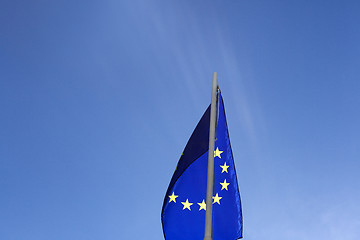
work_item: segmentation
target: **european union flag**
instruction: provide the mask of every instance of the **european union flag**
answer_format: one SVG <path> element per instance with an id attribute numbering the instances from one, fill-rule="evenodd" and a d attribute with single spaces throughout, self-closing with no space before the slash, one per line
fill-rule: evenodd
<path id="1" fill-rule="evenodd" d="M 190 138 L 180 159 L 167 190 L 162 209 L 161 217 L 164 235 L 166 240 L 203 240 L 204 236 L 205 222 L 207 174 L 209 141 L 210 107 L 205 112 Z M 212 234 L 213 240 L 233 240 L 242 238 L 242 216 L 241 203 L 232 152 L 229 137 L 223 101 L 220 93 L 218 94 L 216 134 L 214 157 L 214 172 L 213 209 Z"/>

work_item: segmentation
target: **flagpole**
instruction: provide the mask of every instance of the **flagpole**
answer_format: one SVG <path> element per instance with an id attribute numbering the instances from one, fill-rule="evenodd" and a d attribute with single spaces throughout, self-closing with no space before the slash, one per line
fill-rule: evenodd
<path id="1" fill-rule="evenodd" d="M 207 185 L 206 200 L 206 210 L 205 225 L 205 229 L 204 240 L 212 240 L 212 212 L 212 204 L 214 173 L 214 149 L 215 141 L 216 125 L 215 127 L 216 121 L 216 107 L 218 83 L 217 78 L 217 73 L 215 72 L 213 73 L 212 92 L 211 102 L 210 123 L 209 140 L 208 163 Z"/>

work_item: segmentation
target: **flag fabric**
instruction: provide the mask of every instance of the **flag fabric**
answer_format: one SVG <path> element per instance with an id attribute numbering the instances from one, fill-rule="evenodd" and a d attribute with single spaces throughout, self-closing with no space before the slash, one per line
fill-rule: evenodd
<path id="1" fill-rule="evenodd" d="M 209 139 L 210 113 L 210 105 L 196 127 L 187 144 L 179 161 L 168 188 L 164 199 L 161 216 L 164 236 L 166 240 L 203 240 L 204 236 L 205 222 L 206 199 L 207 174 Z M 212 240 L 234 240 L 242 238 L 243 227 L 241 203 L 234 163 L 229 137 L 222 95 L 218 92 L 216 134 L 214 157 L 214 184 L 213 195 Z"/>

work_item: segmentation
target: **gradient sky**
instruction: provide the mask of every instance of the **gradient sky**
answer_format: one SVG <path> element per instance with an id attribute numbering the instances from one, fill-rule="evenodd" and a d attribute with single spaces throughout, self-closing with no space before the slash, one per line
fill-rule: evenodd
<path id="1" fill-rule="evenodd" d="M 45 240 L 82 239 L 95 240 L 136 239 L 163 240 L 160 217 L 163 198 L 178 160 L 187 141 L 210 101 L 212 73 L 216 70 L 224 99 L 243 207 L 244 239 L 291 240 L 360 240 L 360 1 L 321 0 L 287 1 L 250 0 L 176 1 L 172 0 L 32 1 L 1 0 L 0 8 L 0 240 Z"/>

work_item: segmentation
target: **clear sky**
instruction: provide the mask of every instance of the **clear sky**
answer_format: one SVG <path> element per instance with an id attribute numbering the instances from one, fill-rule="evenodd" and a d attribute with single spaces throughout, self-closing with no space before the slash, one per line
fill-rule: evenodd
<path id="1" fill-rule="evenodd" d="M 136 239 L 163 240 L 160 217 L 163 198 L 175 167 L 189 137 L 210 102 L 212 73 L 216 70 L 224 99 L 243 207 L 244 239 L 291 240 L 360 240 L 360 1 L 321 0 L 290 1 L 248 0 L 173 0 L 31 1 L 3 0 L 0 4 L 0 240 L 45 240 L 82 239 L 95 240 Z"/>

